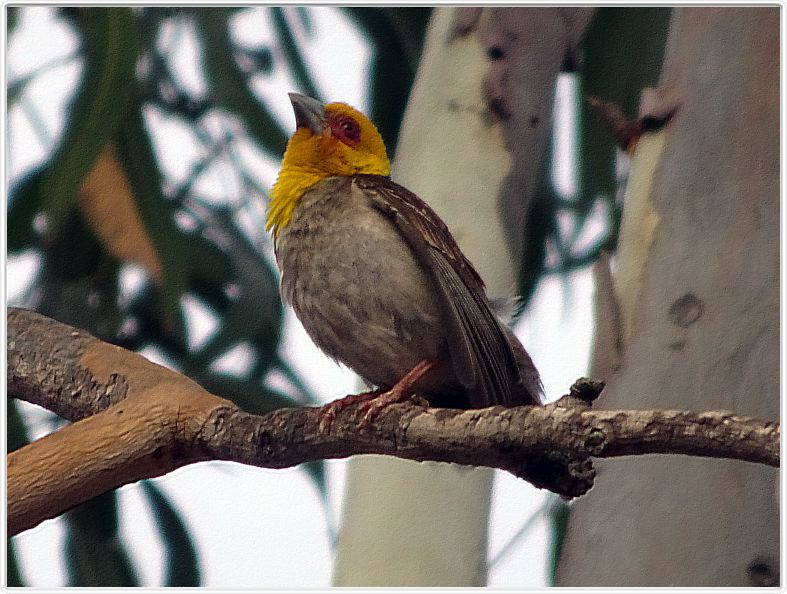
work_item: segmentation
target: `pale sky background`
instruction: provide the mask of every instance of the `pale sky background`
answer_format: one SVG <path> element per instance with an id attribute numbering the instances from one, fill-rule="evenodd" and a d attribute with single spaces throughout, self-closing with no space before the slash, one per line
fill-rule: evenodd
<path id="1" fill-rule="evenodd" d="M 264 470 L 228 463 L 210 463 L 188 466 L 155 481 L 183 515 L 199 550 L 204 587 L 323 588 L 330 586 L 332 551 L 324 512 L 311 479 L 298 469 Z M 516 330 L 541 372 L 550 400 L 566 392 L 571 383 L 586 372 L 592 324 L 590 301 L 592 282 L 589 269 L 571 275 L 569 283 L 553 277 L 544 281 Z M 12 181 L 47 156 L 50 143 L 30 123 L 31 106 L 47 135 L 56 140 L 63 129 L 62 115 L 81 69 L 73 59 L 44 73 L 30 87 L 26 102 L 7 113 L 6 181 Z M 328 99 L 347 101 L 363 110 L 368 106 L 365 85 L 370 50 L 336 8 L 310 8 L 317 35 L 305 46 L 318 87 Z M 76 53 L 77 43 L 67 28 L 52 20 L 53 8 L 27 8 L 18 30 L 9 41 L 6 62 L 6 81 L 14 81 L 40 66 Z M 295 317 L 288 310 L 281 350 L 324 402 L 356 390 L 354 375 L 330 361 L 313 346 Z M 546 518 L 542 516 L 489 570 L 489 586 L 519 589 L 546 586 L 549 533 Z M 163 573 L 163 560 L 154 525 L 138 486 L 120 488 L 122 532 L 144 586 L 159 586 Z M 549 496 L 507 473 L 498 472 L 493 497 L 489 556 L 492 560 Z M 59 520 L 51 520 L 15 538 L 26 584 L 39 587 L 65 586 L 65 571 L 61 556 L 63 531 Z M 165 172 L 176 183 L 184 179 L 201 150 L 181 127 L 153 110 L 146 114 Z M 556 174 L 557 187 L 570 193 L 572 147 L 568 122 L 573 82 L 565 76 L 558 87 L 558 117 L 564 119 L 557 140 L 558 161 L 563 166 Z M 197 49 L 187 31 L 173 43 L 171 30 L 162 35 L 159 43 L 172 49 L 182 85 L 195 92 L 204 90 L 197 71 Z M 287 92 L 298 88 L 280 69 L 273 77 L 255 80 L 255 88 L 291 132 L 294 124 Z M 12 305 L 22 297 L 38 265 L 31 253 L 7 259 L 6 298 Z M 236 20 L 235 39 L 271 39 L 271 33 L 262 14 L 248 12 Z M 343 496 L 345 461 L 328 461 L 331 516 L 339 521 Z M 190 314 L 190 341 L 197 344 L 207 339 L 215 323 L 193 299 L 185 304 Z M 246 162 L 253 163 L 268 187 L 273 181 L 279 164 L 246 143 L 239 147 Z M 196 186 L 201 196 L 227 196 L 229 181 L 218 164 Z M 239 221 L 256 240 L 265 232 L 253 226 L 264 206 L 262 198 L 249 204 L 237 202 Z M 50 429 L 46 414 L 32 406 L 23 407 L 37 438 Z M 244 362 L 241 349 L 224 356 L 222 365 L 230 369 Z M 130 266 L 124 277 L 128 292 L 140 281 L 142 272 Z M 143 354 L 165 364 L 154 351 Z"/>

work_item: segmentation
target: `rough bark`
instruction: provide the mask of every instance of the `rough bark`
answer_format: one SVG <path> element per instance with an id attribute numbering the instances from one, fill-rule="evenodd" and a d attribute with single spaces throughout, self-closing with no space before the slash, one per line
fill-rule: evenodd
<path id="1" fill-rule="evenodd" d="M 8 315 L 8 393 L 54 410 L 74 423 L 8 455 L 8 531 L 12 536 L 103 492 L 140 479 L 158 476 L 184 465 L 203 460 L 225 460 L 269 468 L 284 468 L 311 460 L 367 453 L 387 454 L 413 460 L 430 460 L 501 468 L 569 495 L 579 495 L 591 488 L 594 476 L 589 457 L 655 452 L 670 452 L 730 456 L 778 465 L 779 425 L 724 413 L 695 414 L 678 411 L 630 411 L 590 412 L 576 395 L 581 393 L 582 383 L 561 403 L 544 407 L 492 408 L 469 411 L 425 408 L 416 403 L 393 406 L 383 412 L 373 427 L 359 431 L 352 409 L 339 414 L 328 433 L 320 430 L 318 408 L 280 409 L 259 417 L 242 411 L 232 403 L 208 393 L 187 378 L 73 328 L 27 310 L 11 309 Z"/>
<path id="2" fill-rule="evenodd" d="M 644 134 L 636 146 L 626 195 L 615 282 L 620 311 L 623 348 L 621 368 L 609 376 L 601 407 L 656 407 L 722 408 L 773 419 L 779 414 L 779 16 L 778 8 L 675 8 L 660 83 L 645 110 L 668 111 L 677 103 L 677 112 L 662 131 Z M 777 470 L 734 462 L 712 462 L 696 458 L 650 457 L 600 463 L 595 489 L 574 506 L 558 571 L 558 586 L 725 586 L 777 585 L 779 581 L 779 507 Z"/>

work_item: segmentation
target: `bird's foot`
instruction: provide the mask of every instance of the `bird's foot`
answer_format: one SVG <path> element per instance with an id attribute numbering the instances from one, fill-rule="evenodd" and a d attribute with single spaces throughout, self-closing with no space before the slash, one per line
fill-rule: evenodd
<path id="1" fill-rule="evenodd" d="M 366 401 L 370 401 L 376 398 L 383 393 L 381 390 L 375 390 L 358 394 L 352 394 L 331 402 L 321 407 L 318 416 L 318 428 L 320 432 L 325 433 L 329 432 L 334 420 L 340 412 L 349 407 Z"/>
<path id="2" fill-rule="evenodd" d="M 318 417 L 318 428 L 321 433 L 328 433 L 337 415 L 347 408 L 356 405 L 355 417 L 362 415 L 360 422 L 362 428 L 368 429 L 372 422 L 386 407 L 396 403 L 403 402 L 414 396 L 412 386 L 432 368 L 433 364 L 427 360 L 423 360 L 410 370 L 389 390 L 377 390 L 356 394 L 349 395 L 324 405 L 320 410 Z"/>
<path id="3" fill-rule="evenodd" d="M 414 396 L 412 386 L 432 368 L 433 364 L 427 360 L 422 360 L 408 372 L 389 390 L 381 393 L 375 397 L 364 402 L 359 405 L 357 414 L 363 413 L 360 423 L 362 428 L 368 428 L 376 417 L 387 407 L 393 404 L 406 401 Z"/>

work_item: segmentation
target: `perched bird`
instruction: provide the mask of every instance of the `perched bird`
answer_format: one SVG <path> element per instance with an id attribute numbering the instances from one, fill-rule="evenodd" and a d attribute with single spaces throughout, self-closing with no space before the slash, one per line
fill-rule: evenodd
<path id="1" fill-rule="evenodd" d="M 287 145 L 280 173 L 271 193 L 266 228 L 273 233 L 277 263 L 281 271 L 281 291 L 314 342 L 330 357 L 347 365 L 378 390 L 332 402 L 325 413 L 329 424 L 340 409 L 361 399 L 367 421 L 383 407 L 416 394 L 427 399 L 431 405 L 458 408 L 479 408 L 497 404 L 510 406 L 541 403 L 542 385 L 537 371 L 518 338 L 494 315 L 479 275 L 460 250 L 445 224 L 423 200 L 390 179 L 390 166 L 383 140 L 371 120 L 345 103 L 324 104 L 301 94 L 289 93 L 298 127 Z"/>

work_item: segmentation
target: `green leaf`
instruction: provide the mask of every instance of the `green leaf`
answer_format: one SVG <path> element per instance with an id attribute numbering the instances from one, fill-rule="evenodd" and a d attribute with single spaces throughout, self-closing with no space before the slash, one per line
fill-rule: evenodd
<path id="1" fill-rule="evenodd" d="M 119 536 L 117 498 L 116 491 L 103 494 L 68 512 L 64 516 L 66 529 L 65 548 L 65 557 L 69 586 L 92 587 L 102 587 L 119 586 L 129 587 L 138 586 L 138 580 L 128 554 Z"/>
<path id="2" fill-rule="evenodd" d="M 302 378 L 298 375 L 288 362 L 278 356 L 275 365 L 278 371 L 282 373 L 287 380 L 300 392 L 303 397 L 303 402 L 307 405 L 320 405 L 320 400 L 305 383 Z M 254 370 L 255 377 L 265 378 L 260 368 Z"/>
<path id="3" fill-rule="evenodd" d="M 29 438 L 25 424 L 18 409 L 18 405 L 13 398 L 14 394 L 8 394 L 9 398 L 7 402 L 7 440 L 6 445 L 8 454 L 29 443 Z"/>
<path id="4" fill-rule="evenodd" d="M 218 8 L 202 9 L 196 12 L 199 33 L 201 34 L 202 58 L 211 95 L 217 105 L 237 115 L 243 122 L 247 130 L 262 148 L 277 156 L 283 154 L 288 138 L 281 126 L 268 109 L 253 95 L 248 86 L 246 75 L 239 69 L 233 54 L 233 49 L 229 34 L 228 20 L 232 13 L 231 9 Z"/>
<path id="5" fill-rule="evenodd" d="M 242 409 L 253 414 L 263 414 L 281 408 L 291 408 L 299 406 L 293 399 L 258 382 L 247 379 L 242 379 L 221 373 L 216 373 L 210 370 L 193 371 L 189 376 L 206 390 L 212 393 L 232 401 Z"/>
<path id="6" fill-rule="evenodd" d="M 289 397 L 258 382 L 252 380 L 236 378 L 225 374 L 205 370 L 192 372 L 189 376 L 205 389 L 212 393 L 231 400 L 242 409 L 250 413 L 260 415 L 281 408 L 291 408 L 299 405 Z M 328 495 L 324 461 L 320 460 L 300 465 L 301 467 L 315 483 L 324 505 L 328 504 L 327 497 Z"/>
<path id="7" fill-rule="evenodd" d="M 585 92 L 598 96 L 603 100 L 616 102 L 629 117 L 636 117 L 642 88 L 657 84 L 661 68 L 663 53 L 671 16 L 671 8 L 610 8 L 597 9 L 582 41 L 583 55 L 583 65 L 580 72 L 585 82 Z"/>
<path id="8" fill-rule="evenodd" d="M 252 61 L 254 65 L 253 68 L 266 75 L 272 74 L 274 67 L 274 62 L 273 53 L 270 47 L 264 46 L 253 48 L 244 48 L 240 49 L 244 54 L 247 59 Z"/>
<path id="9" fill-rule="evenodd" d="M 95 273 L 100 263 L 106 256 L 102 245 L 96 237 L 78 209 L 69 212 L 63 224 L 60 232 L 46 252 L 46 257 L 51 268 L 53 274 L 65 280 L 75 280 L 87 277 Z"/>
<path id="10" fill-rule="evenodd" d="M 34 78 L 35 74 L 24 76 L 9 84 L 7 88 L 7 109 L 10 111 L 18 101 L 22 95 L 23 92 L 27 86 Z"/>
<path id="11" fill-rule="evenodd" d="M 13 394 L 9 394 L 7 405 L 7 440 L 6 445 L 8 453 L 12 452 L 29 443 L 29 437 L 23 420 L 19 412 L 17 403 L 13 398 Z M 7 586 L 12 587 L 24 586 L 22 576 L 16 556 L 13 544 L 13 539 L 7 538 L 7 565 L 6 582 Z"/>
<path id="12" fill-rule="evenodd" d="M 196 587 L 201 585 L 201 577 L 197 550 L 185 524 L 171 502 L 166 498 L 162 492 L 149 481 L 142 481 L 140 484 L 154 515 L 156 527 L 159 533 L 164 549 L 165 561 L 165 572 L 164 587 Z"/>
<path id="13" fill-rule="evenodd" d="M 579 72 L 580 82 L 580 98 L 589 95 L 618 104 L 628 117 L 636 119 L 642 88 L 657 84 L 671 13 L 669 8 L 639 8 L 601 8 L 596 10 L 582 42 L 583 64 Z M 580 169 L 580 194 L 586 197 L 585 205 L 588 210 L 599 194 L 613 197 L 616 190 L 615 167 L 615 145 L 611 134 L 590 111 L 586 101 L 581 98 Z"/>
<path id="14" fill-rule="evenodd" d="M 17 26 L 19 21 L 20 11 L 20 7 L 10 7 L 10 6 L 6 8 L 7 12 L 7 34 L 9 35 L 13 33 Z"/>
<path id="15" fill-rule="evenodd" d="M 39 203 L 47 216 L 47 233 L 57 235 L 73 206 L 76 191 L 108 140 L 112 136 L 125 112 L 135 83 L 135 68 L 138 50 L 135 20 L 131 10 L 126 8 L 84 8 L 75 11 L 75 22 L 82 37 L 85 68 L 80 87 L 71 107 L 69 119 L 60 144 L 45 169 L 41 171 L 42 179 L 36 189 L 43 194 Z"/>
<path id="16" fill-rule="evenodd" d="M 529 219 L 528 244 L 526 248 L 520 289 L 525 300 L 531 295 L 539 276 L 546 272 L 563 274 L 594 262 L 600 249 L 611 249 L 615 246 L 619 229 L 620 209 L 616 203 L 617 181 L 615 173 L 617 150 L 611 134 L 590 112 L 584 96 L 590 95 L 618 104 L 630 118 L 635 118 L 642 89 L 657 82 L 670 18 L 670 9 L 658 8 L 635 9 L 623 8 L 600 8 L 595 11 L 582 43 L 582 67 L 578 73 L 579 91 L 577 95 L 579 151 L 578 190 L 572 200 L 562 200 L 555 196 L 551 181 L 542 176 L 540 194 Z M 608 234 L 596 244 L 578 253 L 575 245 L 589 216 L 600 200 L 605 202 L 611 214 Z M 574 228 L 570 237 L 561 237 L 556 218 L 566 211 L 574 215 Z M 544 269 L 545 244 L 546 240 L 553 240 L 558 251 L 558 264 Z"/>
<path id="17" fill-rule="evenodd" d="M 299 466 L 311 479 L 316 487 L 326 514 L 330 514 L 329 504 L 327 478 L 325 470 L 325 460 L 316 460 L 309 462 L 303 463 Z"/>
<path id="18" fill-rule="evenodd" d="M 151 142 L 146 132 L 142 118 L 142 105 L 135 100 L 121 124 L 117 138 L 117 155 L 123 169 L 128 177 L 140 218 L 162 264 L 164 274 L 161 286 L 161 303 L 164 320 L 169 332 L 185 334 L 185 326 L 179 301 L 188 288 L 188 271 L 186 266 L 188 249 L 187 237 L 177 228 L 174 219 L 174 206 L 166 200 L 161 190 L 161 176 Z"/>
<path id="19" fill-rule="evenodd" d="M 14 548 L 14 542 L 12 538 L 7 538 L 7 559 L 6 582 L 6 587 L 21 587 L 25 586 L 16 556 Z"/>
<path id="20" fill-rule="evenodd" d="M 276 350 L 280 339 L 283 311 L 278 289 L 278 279 L 271 265 L 256 249 L 232 222 L 230 210 L 216 210 L 216 216 L 209 222 L 213 231 L 221 234 L 233 274 L 233 283 L 237 285 L 239 297 L 231 301 L 224 313 L 220 329 L 192 357 L 191 364 L 199 368 L 204 367 L 239 342 L 250 341 L 256 348 L 259 356 L 272 365 L 276 360 Z"/>
<path id="21" fill-rule="evenodd" d="M 88 331 L 102 340 L 114 342 L 123 319 L 118 303 L 117 263 L 109 257 L 103 256 L 94 275 L 75 278 L 64 276 L 59 268 L 59 254 L 54 250 L 44 250 L 39 275 L 35 284 L 40 295 L 36 310 L 43 314 L 63 322 Z"/>
<path id="22" fill-rule="evenodd" d="M 234 271 L 230 256 L 204 237 L 196 233 L 189 235 L 191 247 L 188 253 L 190 277 L 189 282 L 190 291 L 213 309 L 218 316 L 223 316 L 231 305 L 232 301 L 226 291 L 226 287 L 234 280 Z"/>
<path id="23" fill-rule="evenodd" d="M 315 29 L 309 11 L 309 7 L 299 6 L 294 8 L 304 32 L 309 39 L 313 39 L 315 35 Z"/>
<path id="24" fill-rule="evenodd" d="M 415 74 L 419 66 L 424 38 L 432 12 L 431 8 L 401 8 L 383 8 L 392 26 L 397 33 L 410 70 Z"/>
<path id="25" fill-rule="evenodd" d="M 39 76 L 53 69 L 73 61 L 75 56 L 67 56 L 56 58 L 46 63 L 27 75 L 22 76 L 13 82 L 9 82 L 7 89 L 7 109 L 10 110 L 19 100 L 22 96 L 28 84 L 32 82 Z"/>
<path id="26" fill-rule="evenodd" d="M 552 540 L 549 552 L 549 563 L 550 585 L 556 586 L 556 579 L 557 569 L 560 557 L 565 540 L 570 512 L 570 506 L 562 501 L 557 501 L 548 516 L 551 528 Z"/>
<path id="27" fill-rule="evenodd" d="M 38 239 L 33 224 L 35 216 L 39 212 L 44 193 L 42 192 L 43 167 L 27 174 L 10 189 L 7 226 L 7 248 L 10 253 L 17 253 L 38 244 Z"/>
<path id="28" fill-rule="evenodd" d="M 394 155 L 401 121 L 417 68 L 417 64 L 431 11 L 426 8 L 382 8 L 355 7 L 344 9 L 359 27 L 372 47 L 373 53 L 370 68 L 371 102 L 371 115 L 385 142 L 390 157 Z"/>
<path id="29" fill-rule="evenodd" d="M 127 314 L 136 321 L 137 329 L 133 338 L 133 344 L 123 346 L 139 349 L 147 345 L 152 345 L 162 349 L 167 355 L 178 361 L 188 353 L 188 347 L 185 329 L 181 331 L 174 331 L 161 314 L 161 305 L 162 299 L 160 289 L 152 282 L 145 285 L 128 305 Z"/>
<path id="30" fill-rule="evenodd" d="M 288 23 L 282 8 L 272 7 L 267 10 L 271 17 L 271 21 L 279 39 L 278 45 L 284 56 L 294 79 L 304 93 L 316 99 L 322 99 L 308 71 L 307 63 L 299 49 L 297 41 Z"/>
<path id="31" fill-rule="evenodd" d="M 546 250 L 547 239 L 555 236 L 557 228 L 557 220 L 556 215 L 558 202 L 553 189 L 549 172 L 549 165 L 550 159 L 544 159 L 540 169 L 538 186 L 531 202 L 527 216 L 527 226 L 520 270 L 518 291 L 520 299 L 515 318 L 524 310 L 534 294 L 538 283 L 545 270 Z"/>

